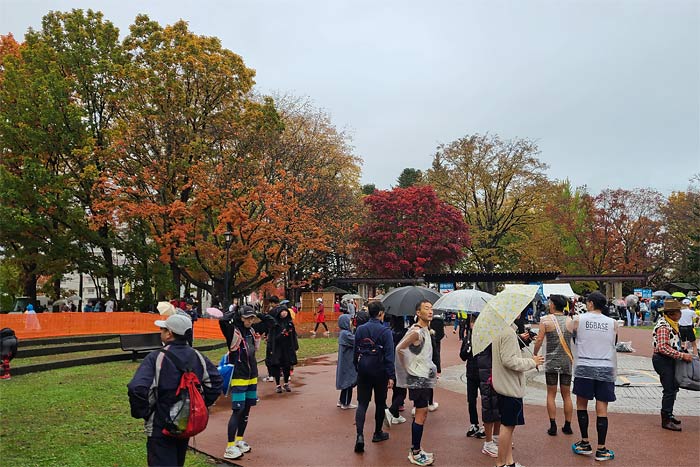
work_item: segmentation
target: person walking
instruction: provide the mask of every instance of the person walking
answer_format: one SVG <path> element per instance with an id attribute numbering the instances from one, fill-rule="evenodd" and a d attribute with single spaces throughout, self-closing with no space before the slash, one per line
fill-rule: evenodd
<path id="1" fill-rule="evenodd" d="M 459 310 L 456 314 L 453 326 L 453 334 L 456 334 L 459 329 L 459 340 L 463 341 L 466 333 L 468 321 L 469 317 L 467 312 L 463 310 Z"/>
<path id="2" fill-rule="evenodd" d="M 402 411 L 407 393 L 407 389 L 396 384 L 394 384 L 392 390 L 392 395 L 391 406 L 386 409 L 386 417 L 390 424 L 401 424 L 406 422 L 406 418 L 399 414 Z M 398 316 L 390 315 L 390 328 L 392 332 L 393 348 L 394 354 L 397 345 L 405 335 L 407 330 L 405 326 L 405 320 L 403 316 Z"/>
<path id="3" fill-rule="evenodd" d="M 338 317 L 338 325 L 340 329 L 338 340 L 338 358 L 336 370 L 336 389 L 340 391 L 339 400 L 337 406 L 344 410 L 357 408 L 357 406 L 351 403 L 352 399 L 353 389 L 357 382 L 357 371 L 353 363 L 354 347 L 355 337 L 351 330 L 351 318 L 348 314 L 343 314 Z"/>
<path id="4" fill-rule="evenodd" d="M 312 334 L 312 337 L 315 337 L 318 329 L 320 324 L 325 328 L 324 337 L 328 337 L 330 333 L 328 328 L 325 322 L 325 310 L 322 298 L 317 298 L 317 309 L 315 313 L 315 327 L 311 334 Z"/>
<path id="5" fill-rule="evenodd" d="M 596 398 L 596 425 L 598 440 L 595 456 L 596 461 L 606 461 L 614 459 L 614 452 L 605 446 L 608 429 L 607 403 L 615 401 L 616 355 L 615 343 L 617 332 L 617 322 L 601 313 L 607 302 L 604 295 L 599 292 L 593 292 L 586 297 L 587 312 L 566 321 L 566 329 L 572 333 L 576 332 L 576 352 L 574 356 L 574 381 L 573 392 L 577 397 L 576 401 L 578 422 L 581 433 L 581 440 L 572 446 L 573 453 L 581 455 L 591 455 L 593 451 L 588 438 L 588 429 L 589 419 L 587 410 L 588 402 L 592 399 Z"/>
<path id="6" fill-rule="evenodd" d="M 692 348 L 691 355 L 698 355 L 698 350 L 696 338 L 694 331 L 694 322 L 695 312 L 690 307 L 691 301 L 686 298 L 681 301 L 681 316 L 678 321 L 681 344 L 682 349 L 689 350 L 688 347 Z"/>
<path id="7" fill-rule="evenodd" d="M 251 446 L 243 439 L 248 422 L 251 407 L 255 406 L 257 402 L 257 393 L 258 373 L 256 357 L 256 338 L 252 327 L 256 319 L 266 322 L 272 321 L 274 325 L 274 319 L 268 314 L 257 314 L 252 306 L 246 304 L 235 310 L 227 312 L 219 323 L 229 349 L 229 362 L 234 365 L 230 386 L 232 405 L 232 411 L 227 428 L 227 445 L 223 457 L 227 459 L 238 459 L 251 450 Z"/>
<path id="8" fill-rule="evenodd" d="M 271 310 L 270 315 L 275 321 L 275 325 L 271 327 L 268 336 L 267 345 L 272 348 L 266 359 L 266 364 L 269 366 L 271 374 L 274 378 L 276 384 L 275 393 L 291 392 L 291 388 L 289 384 L 291 369 L 297 362 L 298 340 L 297 335 L 290 312 L 285 305 L 280 305 Z M 280 384 L 281 374 L 283 376 L 284 386 Z"/>
<path id="9" fill-rule="evenodd" d="M 494 389 L 498 394 L 500 421 L 501 427 L 497 463 L 497 467 L 512 467 L 521 466 L 514 461 L 512 451 L 513 447 L 512 442 L 514 431 L 516 426 L 525 424 L 523 398 L 525 394 L 525 372 L 535 368 L 544 362 L 544 357 L 535 355 L 530 358 L 523 358 L 516 333 L 517 326 L 511 323 L 509 327 L 503 329 L 495 338 L 492 345 L 492 381 Z"/>
<path id="10" fill-rule="evenodd" d="M 479 418 L 477 408 L 477 397 L 479 393 L 479 373 L 476 359 L 472 352 L 472 334 L 474 325 L 479 313 L 470 313 L 468 328 L 460 350 L 460 358 L 466 362 L 466 387 L 468 411 L 470 421 L 470 425 L 465 436 L 477 439 L 485 439 L 485 435 L 484 428 L 479 426 Z"/>
<path id="11" fill-rule="evenodd" d="M 564 424 L 561 431 L 565 434 L 573 434 L 571 426 L 573 407 L 570 391 L 573 356 L 571 350 L 571 334 L 566 328 L 567 317 L 564 312 L 567 302 L 565 297 L 561 295 L 551 295 L 549 299 L 549 314 L 540 321 L 540 331 L 537 336 L 533 353 L 537 355 L 545 341 L 545 379 L 547 387 L 547 410 L 550 421 L 550 427 L 546 432 L 552 436 L 557 435 L 556 414 L 556 396 L 558 383 L 563 403 L 564 415 Z"/>
<path id="12" fill-rule="evenodd" d="M 429 326 L 433 317 L 432 304 L 427 300 L 422 300 L 416 304 L 416 315 L 417 321 L 408 331 L 396 348 L 396 370 L 397 384 L 408 389 L 409 399 L 413 401 L 415 410 L 415 415 L 412 425 L 412 436 L 411 447 L 408 453 L 408 460 L 413 464 L 422 466 L 431 465 L 434 461 L 434 454 L 423 450 L 421 444 L 425 424 L 427 417 L 431 393 L 437 382 L 437 368 L 433 360 L 433 353 L 431 336 Z"/>
<path id="13" fill-rule="evenodd" d="M 659 374 L 659 378 L 663 388 L 663 392 L 661 408 L 661 427 L 673 431 L 682 431 L 681 423 L 673 414 L 673 410 L 677 393 L 679 388 L 675 378 L 675 360 L 692 361 L 692 354 L 682 352 L 679 322 L 682 316 L 681 304 L 675 300 L 665 300 L 663 316 L 657 322 L 652 333 L 654 352 L 652 358 L 652 363 L 655 371 Z"/>
<path id="14" fill-rule="evenodd" d="M 365 441 L 363 432 L 366 414 L 373 392 L 375 405 L 375 425 L 372 442 L 381 442 L 389 439 L 389 434 L 382 430 L 383 425 L 390 429 L 390 424 L 386 417 L 386 398 L 388 389 L 392 388 L 395 378 L 393 345 L 391 331 L 383 325 L 381 321 L 384 316 L 384 306 L 379 300 L 368 304 L 369 321 L 357 327 L 354 345 L 354 363 L 357 370 L 357 390 L 358 406 L 355 417 L 356 431 L 356 439 L 354 451 L 360 453 L 364 452 Z"/>
<path id="15" fill-rule="evenodd" d="M 180 360 L 189 364 L 202 384 L 204 402 L 208 408 L 215 402 L 221 392 L 222 380 L 215 365 L 206 357 L 188 345 L 185 336 L 186 332 L 191 329 L 192 324 L 188 317 L 180 315 L 171 315 L 165 320 L 157 320 L 154 324 L 159 327 L 164 348 L 150 353 L 144 359 L 127 386 L 132 417 L 144 419 L 147 438 L 147 462 L 149 467 L 158 466 L 184 466 L 189 438 L 176 438 L 163 433 L 164 423 L 175 400 L 182 374 L 175 364 L 162 350 L 166 350 Z M 156 379 L 156 368 L 160 369 Z"/>

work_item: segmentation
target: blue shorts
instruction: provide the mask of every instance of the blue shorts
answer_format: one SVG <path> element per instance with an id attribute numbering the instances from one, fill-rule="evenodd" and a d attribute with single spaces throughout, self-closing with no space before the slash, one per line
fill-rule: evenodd
<path id="1" fill-rule="evenodd" d="M 525 424 L 524 417 L 523 398 L 516 398 L 508 396 L 498 395 L 498 401 L 500 416 L 500 421 L 503 426 L 516 426 Z"/>
<path id="2" fill-rule="evenodd" d="M 232 379 L 230 389 L 232 401 L 232 410 L 241 410 L 248 406 L 255 406 L 257 402 L 257 377 L 249 379 Z"/>
<path id="3" fill-rule="evenodd" d="M 576 395 L 589 400 L 596 399 L 597 401 L 608 402 L 612 402 L 616 400 L 614 382 L 601 381 L 587 378 L 575 377 L 572 392 Z"/>

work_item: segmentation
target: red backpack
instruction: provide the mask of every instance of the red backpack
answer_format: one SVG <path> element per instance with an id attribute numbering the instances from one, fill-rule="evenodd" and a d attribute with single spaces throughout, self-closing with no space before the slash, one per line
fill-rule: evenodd
<path id="1" fill-rule="evenodd" d="M 193 370 L 194 364 L 184 364 L 181 359 L 166 349 L 161 349 L 163 356 L 169 359 L 182 374 L 176 393 L 176 400 L 170 407 L 164 418 L 164 427 L 161 433 L 176 438 L 189 438 L 203 431 L 208 423 L 209 413 L 204 401 L 202 384 Z M 162 358 L 160 364 L 156 364 L 156 387 L 162 363 Z M 195 351 L 206 372 L 206 365 L 200 353 Z"/>

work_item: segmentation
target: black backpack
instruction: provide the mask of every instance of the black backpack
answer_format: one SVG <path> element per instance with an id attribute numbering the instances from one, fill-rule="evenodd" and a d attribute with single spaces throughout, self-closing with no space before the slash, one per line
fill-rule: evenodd
<path id="1" fill-rule="evenodd" d="M 18 347 L 19 340 L 16 336 L 14 331 L 10 328 L 3 328 L 0 332 L 0 354 L 3 358 L 7 357 L 10 361 L 16 356 Z"/>
<path id="2" fill-rule="evenodd" d="M 370 337 L 365 337 L 357 344 L 358 352 L 357 372 L 367 376 L 378 376 L 382 375 L 384 371 L 383 364 L 383 346 L 376 343 L 374 339 Z"/>

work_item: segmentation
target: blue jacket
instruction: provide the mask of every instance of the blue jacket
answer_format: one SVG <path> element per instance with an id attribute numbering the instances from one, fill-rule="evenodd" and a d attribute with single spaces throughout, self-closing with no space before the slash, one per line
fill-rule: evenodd
<path id="1" fill-rule="evenodd" d="M 157 358 L 161 352 L 157 350 L 147 355 L 137 370 L 134 376 L 127 386 L 131 411 L 131 415 L 135 418 L 143 418 L 146 422 L 146 432 L 149 437 L 164 437 L 162 431 L 165 415 L 176 399 L 176 390 L 180 383 L 181 373 L 167 357 L 162 360 L 158 387 L 152 392 L 151 387 L 154 382 Z M 215 402 L 221 391 L 222 379 L 215 365 L 203 355 L 209 379 L 204 379 L 204 369 L 194 350 L 189 346 L 185 340 L 170 342 L 168 350 L 185 362 L 193 362 L 193 369 L 203 386 L 205 403 L 208 407 Z"/>
<path id="2" fill-rule="evenodd" d="M 359 353 L 358 345 L 364 339 L 369 337 L 378 345 L 382 346 L 384 354 L 383 363 L 385 376 L 389 379 L 396 379 L 395 375 L 394 358 L 394 349 L 393 338 L 391 330 L 383 325 L 377 318 L 371 318 L 368 322 L 358 327 L 355 333 L 354 354 L 354 364 L 357 365 Z"/>

